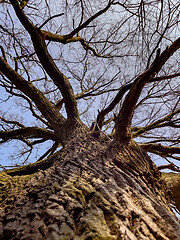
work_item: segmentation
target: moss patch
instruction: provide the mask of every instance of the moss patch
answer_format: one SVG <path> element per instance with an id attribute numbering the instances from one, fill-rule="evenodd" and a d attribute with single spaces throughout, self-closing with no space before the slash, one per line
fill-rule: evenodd
<path id="1" fill-rule="evenodd" d="M 8 174 L 3 171 L 1 172 L 0 173 L 0 205 L 7 197 L 8 201 L 13 201 L 16 196 L 20 197 L 23 193 L 22 192 L 22 188 L 23 190 L 26 186 L 26 183 L 31 179 L 32 175 L 18 176 L 16 176 L 12 177 L 8 175 Z"/>
<path id="2" fill-rule="evenodd" d="M 162 173 L 162 177 L 166 183 L 168 187 L 169 188 L 174 201 L 175 201 L 176 206 L 179 211 L 180 211 L 180 173 Z"/>

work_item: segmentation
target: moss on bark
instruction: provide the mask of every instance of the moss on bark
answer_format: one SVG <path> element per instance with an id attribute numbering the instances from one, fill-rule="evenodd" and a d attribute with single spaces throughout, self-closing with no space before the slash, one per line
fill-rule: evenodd
<path id="1" fill-rule="evenodd" d="M 169 172 L 171 173 L 162 173 L 162 177 L 166 183 L 166 184 L 168 187 L 173 199 L 175 203 L 175 205 L 180 212 L 180 173 L 175 173 Z"/>

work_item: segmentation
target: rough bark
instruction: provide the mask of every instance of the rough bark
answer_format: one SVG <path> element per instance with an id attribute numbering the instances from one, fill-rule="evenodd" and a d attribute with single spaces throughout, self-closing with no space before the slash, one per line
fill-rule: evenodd
<path id="1" fill-rule="evenodd" d="M 167 186 L 168 187 L 171 194 L 172 199 L 174 202 L 175 207 L 178 209 L 178 210 L 180 214 L 180 190 L 179 192 L 180 188 L 180 173 L 168 172 L 170 173 L 164 173 L 163 172 L 162 177 L 165 181 Z"/>
<path id="2" fill-rule="evenodd" d="M 126 144 L 118 144 L 114 142 L 101 142 L 95 139 L 89 134 L 84 133 L 71 140 L 63 150 L 56 154 L 56 158 L 52 166 L 46 170 L 40 171 L 32 175 L 18 176 L 10 176 L 3 172 L 0 174 L 1 186 L 1 204 L 0 239 L 47 239 L 51 240 L 56 239 L 80 239 L 84 240 L 97 239 L 160 239 L 164 240 L 173 239 L 171 240 L 180 239 L 180 224 L 177 218 L 171 211 L 168 201 L 166 189 L 159 172 L 146 153 L 135 142 L 131 141 Z"/>

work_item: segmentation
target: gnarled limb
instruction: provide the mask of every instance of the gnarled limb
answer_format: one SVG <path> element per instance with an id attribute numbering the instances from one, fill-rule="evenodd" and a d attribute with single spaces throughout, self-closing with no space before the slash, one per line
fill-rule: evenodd
<path id="1" fill-rule="evenodd" d="M 28 82 L 15 71 L 12 69 L 2 57 L 0 57 L 0 71 L 20 90 L 33 101 L 39 110 L 43 115 L 49 122 L 51 124 L 52 128 L 57 129 L 58 125 L 62 124 L 64 122 L 64 118 L 63 117 L 54 107 L 44 95 L 41 91 L 36 88 L 31 82 Z"/>
<path id="2" fill-rule="evenodd" d="M 100 55 L 102 54 L 97 53 L 95 49 L 90 46 L 83 38 L 78 36 L 76 37 L 68 38 L 68 35 L 60 35 L 56 34 L 46 31 L 42 30 L 41 32 L 43 33 L 46 40 L 54 41 L 55 42 L 59 42 L 65 44 L 75 42 L 80 42 L 84 48 L 85 50 L 89 50 L 97 57 L 109 58 L 107 57 L 109 56 Z"/>
<path id="3" fill-rule="evenodd" d="M 169 154 L 180 154 L 180 147 L 173 147 L 165 146 L 161 144 L 147 143 L 148 144 L 144 143 L 146 144 L 140 144 L 141 147 L 148 152 L 154 153 L 158 153 L 158 152 L 165 156 Z"/>
<path id="4" fill-rule="evenodd" d="M 10 0 L 11 3 L 22 25 L 23 25 L 30 35 L 37 55 L 42 65 L 55 84 L 60 90 L 64 99 L 66 109 L 68 118 L 75 119 L 79 119 L 78 111 L 76 101 L 74 95 L 73 90 L 67 78 L 57 67 L 48 51 L 45 41 L 45 38 L 43 33 L 36 27 L 32 24 L 23 11 L 20 6 L 17 0 Z"/>
<path id="5" fill-rule="evenodd" d="M 171 164 L 173 164 L 169 159 L 180 161 L 180 157 L 176 155 L 179 154 L 180 154 L 180 147 L 176 146 L 165 146 L 161 144 L 150 143 L 146 143 L 144 144 L 140 144 L 141 147 L 147 152 L 149 152 L 157 155 L 164 159 Z M 176 167 L 176 171 L 178 170 L 179 172 L 179 167 L 174 165 L 172 166 L 175 167 Z M 172 167 L 171 170 L 173 170 Z M 171 165 L 170 166 L 171 168 Z"/>
<path id="6" fill-rule="evenodd" d="M 99 132 L 102 128 L 105 116 L 114 109 L 117 104 L 122 100 L 122 98 L 127 91 L 133 86 L 134 82 L 122 86 L 119 90 L 119 91 L 113 100 L 109 105 L 108 107 L 99 112 L 97 117 L 96 124 L 94 132 L 95 132 L 93 136 L 98 137 L 100 133 Z M 146 131 L 148 131 L 158 126 L 163 122 L 166 121 L 171 118 L 175 115 L 179 113 L 179 110 L 169 114 L 165 117 L 164 118 L 153 123 L 143 128 L 135 129 L 133 130 L 136 131 L 133 135 L 133 137 L 139 136 L 139 135 Z M 159 81 L 172 78 L 178 77 L 180 74 L 178 73 L 176 74 L 174 74 L 166 76 L 158 77 L 150 79 L 148 83 Z M 168 122 L 167 125 L 169 126 Z M 173 123 L 170 124 L 173 125 Z"/>
<path id="7" fill-rule="evenodd" d="M 115 135 L 116 141 L 121 142 L 121 141 L 126 142 L 127 140 L 127 142 L 132 138 L 131 133 L 131 123 L 135 108 L 136 104 L 138 100 L 142 90 L 146 83 L 148 83 L 155 75 L 157 73 L 161 70 L 162 67 L 175 51 L 180 48 L 180 38 L 179 38 L 171 44 L 169 48 L 168 46 L 159 56 L 159 51 L 157 51 L 157 55 L 154 62 L 153 63 L 150 67 L 149 69 L 148 69 L 138 77 L 132 86 L 129 92 L 124 101 L 121 109 L 117 117 L 116 123 L 115 127 L 116 131 Z"/>
<path id="8" fill-rule="evenodd" d="M 10 131 L 0 131 L 0 137 L 4 142 L 9 140 L 11 139 L 15 139 L 30 138 L 40 138 L 56 140 L 57 138 L 57 136 L 52 132 L 42 128 L 34 127 L 25 127 L 23 128 L 17 129 Z"/>
<path id="9" fill-rule="evenodd" d="M 79 41 L 83 41 L 84 43 L 84 39 L 78 36 L 76 37 L 73 36 L 79 33 L 79 31 L 80 31 L 85 28 L 94 20 L 98 17 L 102 15 L 104 13 L 111 7 L 113 1 L 109 0 L 107 6 L 103 9 L 99 11 L 93 15 L 83 23 L 81 24 L 75 29 L 73 31 L 66 35 L 61 35 L 55 34 L 45 31 L 41 31 L 45 37 L 45 39 L 54 41 L 64 43 L 74 42 Z"/>

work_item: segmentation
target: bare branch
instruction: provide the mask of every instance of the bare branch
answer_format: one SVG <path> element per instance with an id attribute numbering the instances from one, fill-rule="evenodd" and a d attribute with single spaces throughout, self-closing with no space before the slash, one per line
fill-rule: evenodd
<path id="1" fill-rule="evenodd" d="M 112 2 L 113 1 L 109 0 L 107 6 L 103 9 L 99 11 L 92 16 L 82 24 L 75 29 L 69 34 L 67 36 L 68 40 L 69 39 L 71 38 L 81 30 L 89 25 L 91 22 L 104 13 L 111 7 L 112 3 Z"/>
<path id="2" fill-rule="evenodd" d="M 159 55 L 159 51 L 157 51 L 157 55 L 153 63 L 150 67 L 149 69 L 148 69 L 137 78 L 134 83 L 125 99 L 122 107 L 117 117 L 116 124 L 116 130 L 115 137 L 117 141 L 128 141 L 132 138 L 131 133 L 131 123 L 135 108 L 136 104 L 138 100 L 142 90 L 146 83 L 150 81 L 154 76 L 155 74 L 159 72 L 162 67 L 165 63 L 176 50 L 180 48 L 180 38 L 177 39 L 177 40 L 172 43 L 170 47 L 168 47 L 163 51 L 161 55 Z"/>
<path id="3" fill-rule="evenodd" d="M 59 42 L 65 44 L 66 44 L 74 42 L 80 42 L 85 50 L 89 50 L 95 55 L 93 56 L 104 58 L 109 58 L 112 56 L 108 56 L 97 53 L 95 49 L 88 44 L 83 38 L 78 36 L 76 37 L 67 38 L 68 35 L 60 35 L 52 33 L 51 33 L 47 31 L 42 30 L 41 32 L 43 33 L 46 40 L 54 41 L 55 42 Z"/>
<path id="4" fill-rule="evenodd" d="M 40 90 L 39 90 L 30 82 L 28 82 L 15 71 L 10 67 L 4 59 L 0 57 L 0 70 L 12 83 L 16 85 L 16 87 L 20 90 L 31 99 L 36 105 L 39 110 L 43 115 L 56 130 L 57 126 L 58 128 L 57 123 L 61 123 L 65 120 L 64 119 L 61 114 L 57 111 Z"/>
<path id="5" fill-rule="evenodd" d="M 141 147 L 148 152 L 155 153 L 159 152 L 160 154 L 165 156 L 169 154 L 180 154 L 180 147 L 172 147 L 166 146 L 159 144 L 149 143 L 145 144 L 147 143 L 144 144 L 140 144 Z"/>
<path id="6" fill-rule="evenodd" d="M 67 113 L 68 117 L 68 118 L 75 119 L 79 119 L 78 111 L 76 101 L 74 95 L 73 90 L 67 78 L 57 67 L 49 53 L 45 42 L 44 34 L 37 28 L 32 24 L 25 14 L 21 9 L 17 0 L 10 0 L 11 3 L 14 8 L 15 11 L 17 16 L 22 24 L 23 25 L 30 35 L 37 55 L 41 63 L 48 74 L 52 79 L 56 85 L 60 90 L 63 96 Z"/>
<path id="7" fill-rule="evenodd" d="M 5 61 L 7 62 L 6 55 L 3 47 L 0 45 L 0 50 L 1 48 L 2 55 Z"/>
<path id="8" fill-rule="evenodd" d="M 40 25 L 39 29 L 40 29 L 45 25 L 51 20 L 57 17 L 59 17 L 63 15 L 64 15 L 64 13 L 60 13 L 62 14 L 59 14 L 49 17 L 44 23 Z"/>
<path id="9" fill-rule="evenodd" d="M 41 117 L 37 114 L 36 113 L 33 107 L 34 107 L 32 101 L 26 96 L 22 94 L 16 93 L 13 91 L 12 86 L 10 90 L 9 90 L 7 86 L 6 91 L 14 96 L 16 96 L 24 99 L 28 102 L 29 106 L 29 108 L 33 116 L 38 119 L 43 123 L 49 127 L 50 127 L 49 123 L 46 121 Z"/>
<path id="10" fill-rule="evenodd" d="M 42 128 L 34 127 L 25 127 L 23 128 L 10 131 L 0 131 L 0 137 L 4 142 L 9 140 L 12 139 L 32 138 L 41 138 L 55 140 L 57 139 L 57 136 L 52 132 Z"/>
<path id="11" fill-rule="evenodd" d="M 155 77 L 152 79 L 152 83 L 154 81 L 160 81 L 168 79 L 173 79 L 171 78 L 179 77 L 180 75 L 180 73 L 175 73 L 177 74 L 167 75 L 168 76 Z"/>
<path id="12" fill-rule="evenodd" d="M 37 161 L 37 162 L 40 161 L 49 155 L 49 156 L 53 154 L 56 150 L 58 147 L 59 143 L 57 142 L 56 141 L 50 149 L 47 149 L 49 150 L 45 152 Z"/>
<path id="13" fill-rule="evenodd" d="M 26 127 L 24 125 L 16 121 L 8 120 L 2 117 L 0 117 L 1 120 L 6 123 L 10 124 L 17 125 L 17 126 L 23 128 L 21 127 Z"/>
<path id="14" fill-rule="evenodd" d="M 106 115 L 114 109 L 114 108 L 120 101 L 126 92 L 132 87 L 133 83 L 129 83 L 121 87 L 119 91 L 116 96 L 107 108 L 99 112 L 98 116 L 97 117 L 97 124 L 98 124 L 95 128 L 95 135 L 93 136 L 98 137 L 99 135 L 99 131 L 97 130 L 102 128 L 105 115 Z M 168 120 L 180 112 L 179 110 L 169 114 L 165 117 L 163 119 L 159 120 L 154 123 L 147 126 L 143 128 L 139 128 L 136 133 L 133 134 L 133 138 L 138 136 L 143 133 L 152 129 L 159 126 L 160 127 L 160 123 L 164 122 L 164 121 Z M 150 79 L 148 83 L 158 81 L 176 77 L 180 76 L 179 72 L 178 74 L 174 74 L 172 75 L 154 78 Z M 170 125 L 175 127 L 175 125 L 173 125 L 173 122 L 169 122 L 165 125 L 161 125 L 161 127 L 168 126 Z"/>
<path id="15" fill-rule="evenodd" d="M 167 115 L 163 118 L 156 121 L 144 127 L 142 127 L 136 128 L 135 132 L 133 134 L 133 138 L 140 136 L 141 134 L 149 131 L 156 128 L 164 127 L 168 126 L 177 127 L 173 120 L 172 121 L 173 116 L 174 116 L 180 113 L 180 109 L 175 111 Z"/>
<path id="16" fill-rule="evenodd" d="M 157 168 L 160 170 L 167 169 L 178 172 L 180 172 L 180 168 L 175 165 L 174 163 L 170 163 L 170 164 L 158 166 Z"/>

